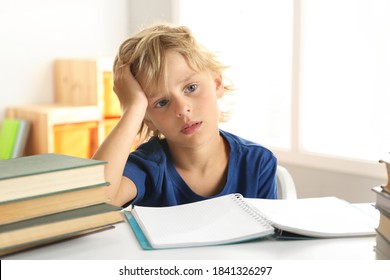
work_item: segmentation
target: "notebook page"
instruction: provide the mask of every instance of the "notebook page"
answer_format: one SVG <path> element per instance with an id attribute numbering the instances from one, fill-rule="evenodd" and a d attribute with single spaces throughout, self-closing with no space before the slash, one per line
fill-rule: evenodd
<path id="1" fill-rule="evenodd" d="M 240 198 L 235 195 L 228 195 L 211 199 L 183 205 L 168 207 L 147 207 L 135 206 L 132 211 L 133 215 L 152 246 L 156 248 L 183 247 L 229 243 L 236 242 L 269 235 L 273 233 L 273 229 L 270 225 L 259 222 L 245 207 L 241 207 Z"/>
<path id="2" fill-rule="evenodd" d="M 335 237 L 352 236 L 371 235 L 375 234 L 375 228 L 379 222 L 371 216 L 355 207 L 351 204 L 335 197 L 322 197 L 318 198 L 295 199 L 287 200 L 276 200 L 250 199 L 245 200 L 252 204 L 267 216 L 274 224 L 278 228 L 295 233 L 315 237 Z"/>

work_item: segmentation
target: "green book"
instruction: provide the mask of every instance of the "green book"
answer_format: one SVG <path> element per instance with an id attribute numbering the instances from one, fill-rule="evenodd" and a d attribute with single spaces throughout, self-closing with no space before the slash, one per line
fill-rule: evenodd
<path id="1" fill-rule="evenodd" d="M 61 191 L 67 191 L 77 189 L 88 186 L 106 185 L 104 174 L 104 166 L 107 162 L 92 159 L 82 158 L 59 154 L 41 154 L 37 155 L 16 158 L 5 160 L 0 160 L 0 203 L 55 193 Z"/>
<path id="2" fill-rule="evenodd" d="M 3 119 L 2 124 L 0 132 L 0 158 L 1 160 L 5 159 L 9 159 L 12 157 L 16 140 L 17 138 L 18 130 L 19 132 L 20 121 L 15 119 Z"/>
<path id="3" fill-rule="evenodd" d="M 27 247 L 32 247 L 52 242 L 53 240 L 62 239 L 71 236 L 77 235 L 86 231 L 94 230 L 123 221 L 120 207 L 118 207 L 103 203 L 96 205 L 39 217 L 19 222 L 4 225 L 0 225 L 0 256 L 23 249 Z"/>
<path id="4" fill-rule="evenodd" d="M 3 225 L 0 225 L 0 236 L 4 233 L 23 229 L 27 228 L 34 227 L 51 224 L 57 222 L 64 221 L 72 219 L 85 217 L 109 212 L 114 211 L 119 211 L 122 209 L 119 207 L 104 203 L 99 204 L 80 208 L 61 212 L 53 214 L 46 215 L 35 218 Z"/>

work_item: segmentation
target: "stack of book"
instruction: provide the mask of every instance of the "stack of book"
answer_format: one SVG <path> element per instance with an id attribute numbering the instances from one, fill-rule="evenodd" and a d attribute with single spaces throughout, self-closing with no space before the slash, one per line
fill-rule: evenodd
<path id="1" fill-rule="evenodd" d="M 72 238 L 105 229 L 112 228 L 114 224 L 123 221 L 120 207 L 110 205 L 105 190 L 109 184 L 104 177 L 104 166 L 107 162 L 58 154 L 42 154 L 5 160 L 0 160 L 0 256 Z"/>
<path id="2" fill-rule="evenodd" d="M 377 234 L 376 237 L 376 244 L 375 248 L 377 259 L 390 259 L 390 161 L 380 160 L 380 162 L 385 164 L 386 166 L 388 177 L 388 181 L 387 185 L 374 187 L 373 190 L 376 194 L 376 200 L 375 207 L 379 210 L 380 214 L 380 218 L 378 227 L 376 229 Z"/>

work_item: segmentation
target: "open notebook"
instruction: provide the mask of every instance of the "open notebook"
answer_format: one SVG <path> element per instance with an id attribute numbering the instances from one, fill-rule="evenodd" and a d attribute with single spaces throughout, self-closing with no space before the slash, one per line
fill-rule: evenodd
<path id="1" fill-rule="evenodd" d="M 317 238 L 374 235 L 378 221 L 374 218 L 356 208 L 352 205 L 340 199 L 333 197 L 286 200 L 245 199 L 240 194 L 232 194 L 201 201 L 177 206 L 163 207 L 147 207 L 137 206 L 126 208 L 124 213 L 143 249 L 156 249 L 213 245 L 233 243 L 273 236 L 282 236 L 286 238 L 294 238 L 298 235 L 305 238 L 313 237 Z"/>

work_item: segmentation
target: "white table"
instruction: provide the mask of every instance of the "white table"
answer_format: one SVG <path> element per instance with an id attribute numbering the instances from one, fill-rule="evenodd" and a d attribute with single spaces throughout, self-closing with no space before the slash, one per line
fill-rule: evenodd
<path id="1" fill-rule="evenodd" d="M 37 259 L 44 260 L 50 259 L 55 260 L 147 260 L 155 259 L 164 260 L 180 260 L 229 259 L 252 260 L 256 259 L 281 260 L 375 260 L 376 256 L 374 249 L 376 236 L 345 238 L 299 240 L 259 240 L 243 243 L 219 246 L 145 251 L 140 247 L 136 238 L 127 222 L 115 225 L 115 228 L 74 239 L 7 256 L 2 258 L 10 260 L 14 259 L 23 260 Z M 377 211 L 370 205 L 363 205 L 370 211 Z"/>

